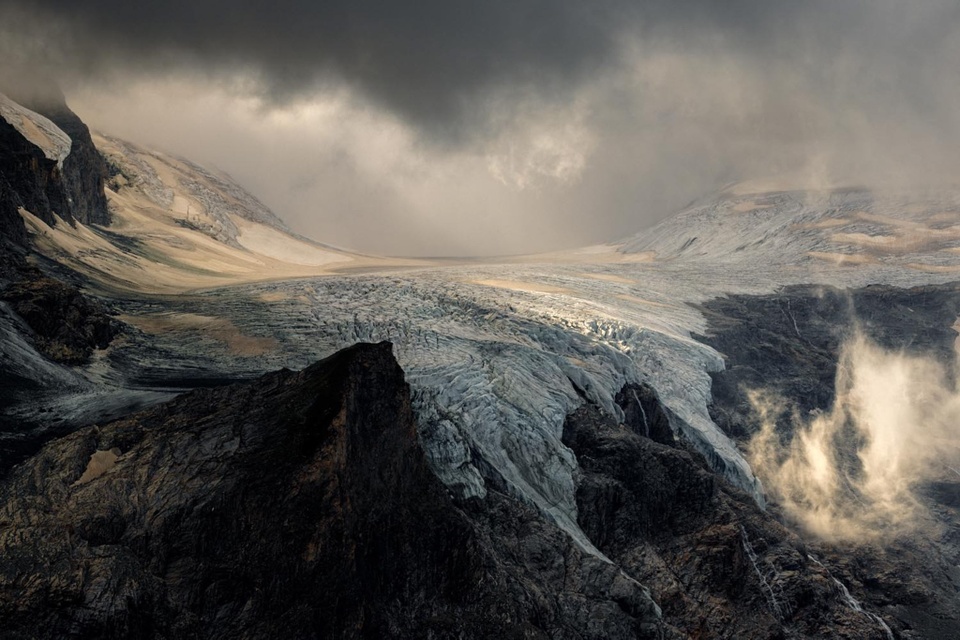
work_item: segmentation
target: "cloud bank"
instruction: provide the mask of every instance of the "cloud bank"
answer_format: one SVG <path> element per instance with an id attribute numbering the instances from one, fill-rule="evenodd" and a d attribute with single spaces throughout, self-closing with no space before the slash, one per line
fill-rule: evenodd
<path id="1" fill-rule="evenodd" d="M 954 182 L 960 161 L 960 6 L 947 0 L 814 2 L 681 0 L 673 2 L 498 0 L 482 3 L 433 0 L 419 3 L 183 0 L 134 4 L 112 0 L 0 0 L 0 60 L 6 65 L 58 77 L 75 109 L 101 129 L 218 165 L 240 179 L 299 230 L 319 239 L 365 250 L 413 254 L 511 253 L 606 241 L 636 231 L 725 182 L 783 173 L 819 180 L 887 185 Z"/>

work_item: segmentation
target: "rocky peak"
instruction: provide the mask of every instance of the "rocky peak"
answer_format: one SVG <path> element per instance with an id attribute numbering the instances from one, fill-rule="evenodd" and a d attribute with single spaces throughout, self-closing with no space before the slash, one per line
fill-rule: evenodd
<path id="1" fill-rule="evenodd" d="M 389 343 L 355 345 L 301 372 L 277 371 L 249 383 L 187 393 L 170 402 L 104 426 L 86 428 L 48 444 L 41 452 L 15 468 L 0 487 L 0 613 L 6 637 L 231 637 L 369 637 L 654 638 L 660 633 L 659 611 L 646 590 L 610 562 L 587 554 L 536 511 L 493 491 L 486 499 L 455 502 L 429 469 L 417 438 L 408 387 Z"/>
<path id="2" fill-rule="evenodd" d="M 5 78 L 0 86 L 2 105 L 0 116 L 0 232 L 4 240 L 19 244 L 25 240 L 25 231 L 16 209 L 23 207 L 51 225 L 55 224 L 57 216 L 69 222 L 76 220 L 85 223 L 108 224 L 110 220 L 104 188 L 107 172 L 105 162 L 94 145 L 88 127 L 68 107 L 60 90 L 52 83 L 33 82 L 29 85 Z"/>
<path id="3" fill-rule="evenodd" d="M 88 126 L 69 108 L 61 90 L 52 82 L 44 91 L 31 93 L 20 98 L 21 104 L 47 118 L 63 131 L 72 141 L 70 152 L 63 161 L 63 181 L 67 197 L 68 211 L 66 216 L 87 224 L 109 224 L 110 219 L 104 187 L 108 173 L 106 163 L 94 145 Z"/>

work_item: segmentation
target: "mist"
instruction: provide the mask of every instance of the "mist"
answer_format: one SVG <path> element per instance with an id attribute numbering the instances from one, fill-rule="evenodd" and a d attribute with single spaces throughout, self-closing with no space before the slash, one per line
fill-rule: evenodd
<path id="1" fill-rule="evenodd" d="M 601 2 L 589 10 L 575 2 L 488 3 L 481 12 L 455 3 L 428 3 L 404 11 L 388 3 L 209 3 L 172 2 L 137 9 L 109 0 L 78 4 L 47 0 L 29 3 L 0 0 L 0 62 L 57 78 L 73 108 L 96 129 L 214 166 L 231 174 L 299 232 L 324 242 L 368 252 L 401 255 L 491 255 L 536 252 L 613 241 L 651 226 L 688 202 L 735 181 L 775 178 L 786 188 L 862 185 L 906 189 L 956 183 L 960 147 L 960 8 L 948 0 L 790 3 L 782 2 Z"/>
<path id="2" fill-rule="evenodd" d="M 777 419 L 791 409 L 783 399 L 762 390 L 748 395 L 763 428 L 749 442 L 749 460 L 754 469 L 786 514 L 812 533 L 825 539 L 846 541 L 887 540 L 935 525 L 920 495 L 924 483 L 941 478 L 960 480 L 960 389 L 950 371 L 933 358 L 885 350 L 857 332 L 842 347 L 835 383 L 835 401 L 830 411 L 806 416 L 791 411 L 789 436 L 777 431 Z"/>

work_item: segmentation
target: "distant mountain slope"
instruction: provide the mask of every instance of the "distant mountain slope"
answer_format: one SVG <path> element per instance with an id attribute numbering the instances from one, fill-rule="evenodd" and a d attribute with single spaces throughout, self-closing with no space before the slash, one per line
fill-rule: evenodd
<path id="1" fill-rule="evenodd" d="M 98 146 L 107 159 L 110 177 L 109 186 L 115 193 L 130 187 L 141 188 L 154 204 L 178 210 L 175 204 L 183 206 L 191 202 L 177 202 L 177 197 L 195 200 L 191 216 L 184 210 L 185 222 L 196 222 L 197 226 L 220 241 L 236 247 L 239 230 L 233 220 L 237 218 L 269 226 L 286 233 L 292 233 L 283 221 L 258 200 L 239 186 L 228 176 L 212 171 L 188 160 L 145 149 L 138 145 L 108 136 L 97 136 Z"/>
<path id="2" fill-rule="evenodd" d="M 733 188 L 698 202 L 657 225 L 617 244 L 624 254 L 652 253 L 659 262 L 695 262 L 734 265 L 743 272 L 751 266 L 766 270 L 805 272 L 815 279 L 820 274 L 836 276 L 838 267 L 845 268 L 850 279 L 858 284 L 895 278 L 910 286 L 910 271 L 960 276 L 960 190 L 954 189 L 886 192 L 878 189 L 852 188 L 827 191 L 785 191 L 750 193 Z"/>
<path id="3" fill-rule="evenodd" d="M 41 254 L 89 278 L 90 282 L 106 288 L 150 292 L 173 292 L 260 280 L 320 275 L 344 269 L 415 265 L 416 261 L 375 259 L 322 245 L 293 234 L 277 216 L 228 177 L 187 161 L 114 138 L 98 135 L 94 137 L 107 165 L 106 191 L 112 222 L 109 228 L 97 225 L 52 225 L 26 208 L 23 212 L 33 245 Z"/>

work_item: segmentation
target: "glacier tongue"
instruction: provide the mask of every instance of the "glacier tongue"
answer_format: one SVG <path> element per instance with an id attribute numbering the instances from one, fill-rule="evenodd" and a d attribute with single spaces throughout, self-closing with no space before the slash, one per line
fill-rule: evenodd
<path id="1" fill-rule="evenodd" d="M 254 286 L 262 296 L 264 288 L 284 290 L 286 299 L 299 297 L 307 302 L 275 307 L 300 316 L 281 323 L 293 328 L 287 342 L 290 354 L 302 357 L 305 344 L 319 354 L 359 341 L 390 340 L 411 384 L 423 446 L 438 477 L 460 496 L 483 496 L 491 486 L 524 500 L 548 515 L 590 552 L 600 555 L 578 528 L 575 496 L 578 467 L 574 455 L 561 441 L 564 418 L 587 399 L 618 419 L 623 416 L 613 397 L 626 383 L 647 382 L 659 392 L 673 423 L 727 478 L 762 502 L 762 492 L 744 459 L 707 415 L 711 381 L 707 371 L 723 367 L 720 354 L 688 337 L 703 322 L 696 311 L 682 303 L 669 309 L 619 300 L 620 288 L 575 270 L 530 268 L 522 277 L 565 292 L 548 294 L 476 284 L 477 274 L 493 279 L 517 276 L 517 267 L 489 266 L 475 268 L 431 270 L 397 276 L 362 276 Z"/>

